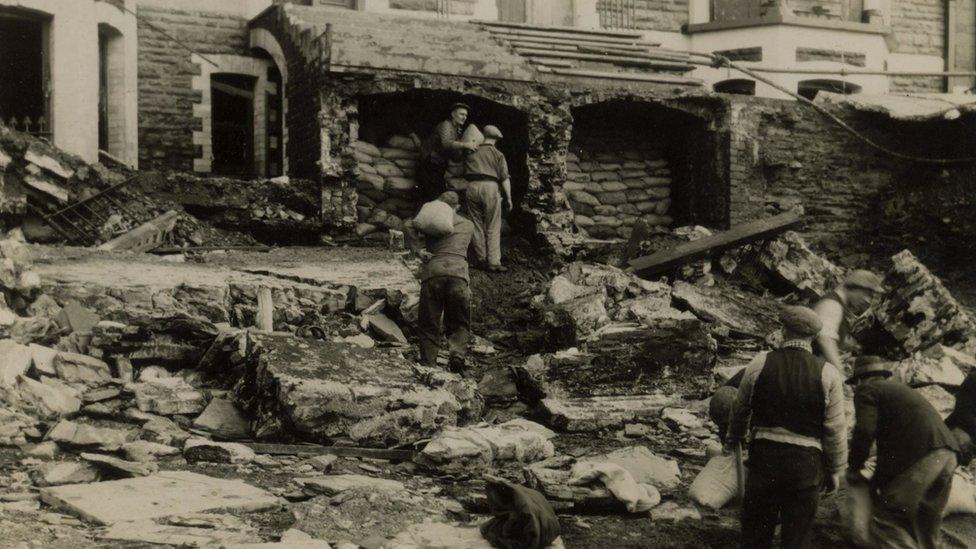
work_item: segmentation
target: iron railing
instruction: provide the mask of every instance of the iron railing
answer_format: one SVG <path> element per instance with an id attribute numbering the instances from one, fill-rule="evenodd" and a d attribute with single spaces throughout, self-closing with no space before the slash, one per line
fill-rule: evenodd
<path id="1" fill-rule="evenodd" d="M 0 115 L 0 124 L 4 125 L 12 129 L 40 137 L 51 138 L 51 130 L 47 120 L 43 115 L 34 119 L 28 116 L 20 117 L 13 116 L 7 117 Z"/>
<path id="2" fill-rule="evenodd" d="M 608 29 L 637 29 L 637 0 L 599 0 L 598 9 L 601 27 Z"/>

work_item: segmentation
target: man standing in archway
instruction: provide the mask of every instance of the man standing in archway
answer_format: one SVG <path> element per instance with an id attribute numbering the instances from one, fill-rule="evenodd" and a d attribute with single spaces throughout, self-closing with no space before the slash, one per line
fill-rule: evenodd
<path id="1" fill-rule="evenodd" d="M 470 183 L 465 195 L 468 211 L 475 228 L 472 244 L 476 259 L 481 266 L 492 272 L 503 272 L 508 269 L 501 265 L 501 252 L 500 248 L 501 222 L 503 210 L 507 212 L 512 210 L 511 185 L 507 162 L 503 154 L 495 147 L 495 143 L 503 136 L 496 126 L 489 125 L 484 127 L 484 142 L 465 159 L 465 177 Z"/>
<path id="2" fill-rule="evenodd" d="M 421 202 L 425 203 L 433 200 L 446 191 L 445 173 L 451 160 L 460 160 L 465 152 L 474 152 L 478 145 L 461 141 L 462 134 L 471 107 L 464 103 L 456 103 L 452 106 L 450 117 L 437 125 L 432 133 L 421 146 L 421 154 L 417 174 L 418 186 Z"/>

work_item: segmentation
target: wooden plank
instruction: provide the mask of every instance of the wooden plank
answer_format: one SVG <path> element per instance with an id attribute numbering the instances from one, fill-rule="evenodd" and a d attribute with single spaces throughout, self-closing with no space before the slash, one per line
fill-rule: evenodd
<path id="1" fill-rule="evenodd" d="M 554 74 L 565 76 L 597 78 L 601 79 L 618 80 L 627 80 L 654 83 L 662 83 L 695 86 L 701 86 L 703 82 L 699 79 L 695 79 L 676 75 L 661 73 L 638 73 L 616 72 L 599 71 L 584 69 L 575 69 L 551 68 L 550 71 Z"/>
<path id="2" fill-rule="evenodd" d="M 243 444 L 259 454 L 308 456 L 330 454 L 342 457 L 357 457 L 395 461 L 411 461 L 416 453 L 412 450 L 385 449 L 354 447 L 292 444 L 254 443 L 246 442 Z"/>
<path id="3" fill-rule="evenodd" d="M 653 44 L 635 44 L 605 43 L 597 41 L 569 39 L 542 38 L 514 36 L 495 34 L 496 38 L 500 38 L 504 42 L 514 45 L 524 45 L 528 47 L 539 47 L 547 45 L 566 46 L 581 46 L 585 45 L 597 47 L 605 47 L 627 51 L 644 52 L 651 48 L 657 47 Z"/>
<path id="4" fill-rule="evenodd" d="M 522 40 L 543 43 L 559 43 L 578 44 L 582 43 L 622 47 L 633 47 L 637 48 L 658 47 L 659 43 L 652 42 L 641 40 L 636 41 L 628 40 L 610 40 L 581 36 L 571 35 L 567 34 L 563 36 L 557 35 L 545 34 L 540 36 L 534 33 L 516 32 L 511 32 L 507 30 L 491 29 L 487 29 L 492 36 L 509 40 Z"/>
<path id="5" fill-rule="evenodd" d="M 554 31 L 571 32 L 594 36 L 626 38 L 640 39 L 643 35 L 638 32 L 599 30 L 586 29 L 571 27 L 555 27 L 541 26 L 523 23 L 505 22 L 482 20 L 472 20 L 471 23 L 481 24 L 487 27 L 505 27 L 523 30 L 534 31 Z"/>
<path id="6" fill-rule="evenodd" d="M 578 34 L 572 31 L 558 32 L 553 32 L 521 30 L 499 29 L 488 27 L 484 27 L 488 32 L 494 36 L 500 35 L 518 37 L 554 38 L 593 42 L 598 41 L 602 43 L 631 45 L 647 43 L 641 38 L 612 38 L 592 37 Z"/>
<path id="7" fill-rule="evenodd" d="M 520 55 L 529 56 L 590 61 L 645 68 L 666 71 L 678 71 L 685 72 L 693 70 L 693 66 L 684 63 L 668 60 L 654 60 L 649 58 L 617 56 L 571 52 L 564 52 L 522 48 L 515 48 L 515 52 Z"/>
<path id="8" fill-rule="evenodd" d="M 630 260 L 628 269 L 643 277 L 651 276 L 672 270 L 683 265 L 723 251 L 770 238 L 797 227 L 801 224 L 802 218 L 794 212 L 788 212 L 776 216 L 739 225 L 730 230 L 684 244 L 646 256 Z"/>

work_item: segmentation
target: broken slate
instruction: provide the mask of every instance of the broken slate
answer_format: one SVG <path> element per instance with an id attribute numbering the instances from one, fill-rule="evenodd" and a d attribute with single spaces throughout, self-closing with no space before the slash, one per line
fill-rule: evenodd
<path id="1" fill-rule="evenodd" d="M 539 408 L 547 425 L 560 431 L 569 432 L 579 432 L 594 431 L 610 427 L 617 427 L 630 422 L 647 422 L 654 421 L 665 407 L 675 402 L 674 398 L 659 394 L 627 396 L 616 397 L 612 396 L 583 398 L 547 398 L 540 401 Z"/>
<path id="2" fill-rule="evenodd" d="M 32 362 L 32 355 L 29 348 L 10 339 L 0 340 L 0 388 L 13 386 L 16 383 L 18 376 L 25 374 L 30 367 Z"/>
<path id="3" fill-rule="evenodd" d="M 416 457 L 415 462 L 424 467 L 441 472 L 458 472 L 476 470 L 488 470 L 495 461 L 516 461 L 522 463 L 529 463 L 554 456 L 554 447 L 550 441 L 556 434 L 543 426 L 524 419 L 519 418 L 497 425 L 484 424 L 462 428 L 448 427 L 432 439 Z"/>
<path id="4" fill-rule="evenodd" d="M 110 380 L 112 376 L 109 366 L 101 360 L 87 355 L 67 352 L 59 352 L 54 359 L 54 365 L 58 375 L 61 379 L 69 383 L 87 385 L 98 385 Z"/>
<path id="5" fill-rule="evenodd" d="M 129 385 L 135 396 L 137 406 L 142 411 L 167 416 L 181 414 L 197 414 L 204 410 L 206 403 L 206 395 L 179 377 L 168 377 Z"/>
<path id="6" fill-rule="evenodd" d="M 187 520 L 162 520 L 163 524 L 149 519 L 135 521 L 117 522 L 100 534 L 100 539 L 135 543 L 181 547 L 223 547 L 259 541 L 260 537 L 255 529 L 232 515 L 200 515 L 188 515 Z"/>
<path id="7" fill-rule="evenodd" d="M 280 499 L 259 488 L 251 486 L 241 481 L 220 479 L 186 471 L 164 471 L 146 477 L 41 489 L 41 498 L 44 503 L 98 524 L 108 525 L 123 521 L 131 521 L 215 510 L 233 510 L 256 511 L 272 508 L 284 503 Z"/>
<path id="8" fill-rule="evenodd" d="M 112 473 L 116 476 L 131 477 L 138 477 L 150 475 L 158 471 L 158 466 L 154 463 L 143 463 L 123 460 L 115 457 L 106 455 L 89 453 L 83 453 L 79 456 L 84 460 L 107 472 Z"/>
<path id="9" fill-rule="evenodd" d="M 91 483 L 99 480 L 100 476 L 98 469 L 86 462 L 75 462 L 65 461 L 63 462 L 48 462 L 41 465 L 32 475 L 35 485 L 42 487 L 72 484 Z"/>
<path id="10" fill-rule="evenodd" d="M 900 380 L 910 385 L 916 386 L 932 384 L 938 384 L 948 386 L 960 386 L 965 379 L 965 375 L 951 359 L 940 360 L 926 357 L 918 354 L 890 366 L 894 376 Z"/>
<path id="11" fill-rule="evenodd" d="M 378 340 L 401 344 L 407 344 L 408 342 L 406 337 L 398 325 L 388 317 L 380 313 L 376 313 L 365 317 L 365 321 Z"/>
<path id="12" fill-rule="evenodd" d="M 223 398 L 213 398 L 204 410 L 194 421 L 194 428 L 205 430 L 211 433 L 217 438 L 231 440 L 247 439 L 249 435 L 249 429 L 248 422 L 232 402 Z"/>
<path id="13" fill-rule="evenodd" d="M 129 460 L 139 462 L 150 462 L 155 461 L 157 457 L 175 456 L 181 453 L 179 449 L 174 447 L 144 440 L 139 440 L 124 444 L 122 449 Z"/>
<path id="14" fill-rule="evenodd" d="M 78 447 L 92 447 L 107 451 L 115 451 L 121 448 L 123 444 L 136 438 L 134 431 L 120 429 L 108 427 L 96 427 L 63 419 L 53 427 L 47 435 L 47 439 L 52 440 L 58 443 Z"/>
<path id="15" fill-rule="evenodd" d="M 256 456 L 255 452 L 243 444 L 228 442 L 216 442 L 201 438 L 191 438 L 186 441 L 183 451 L 184 458 L 190 463 L 199 462 L 234 463 L 248 463 L 254 460 Z"/>

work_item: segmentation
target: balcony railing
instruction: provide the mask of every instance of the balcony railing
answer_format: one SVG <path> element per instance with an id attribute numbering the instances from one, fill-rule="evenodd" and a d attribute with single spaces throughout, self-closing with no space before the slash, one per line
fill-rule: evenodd
<path id="1" fill-rule="evenodd" d="M 27 116 L 21 117 L 10 116 L 6 117 L 0 114 L 0 123 L 15 130 L 41 137 L 50 138 L 51 132 L 47 119 L 43 116 L 33 119 Z"/>
<path id="2" fill-rule="evenodd" d="M 601 27 L 608 29 L 637 29 L 637 0 L 600 0 L 597 6 Z"/>

